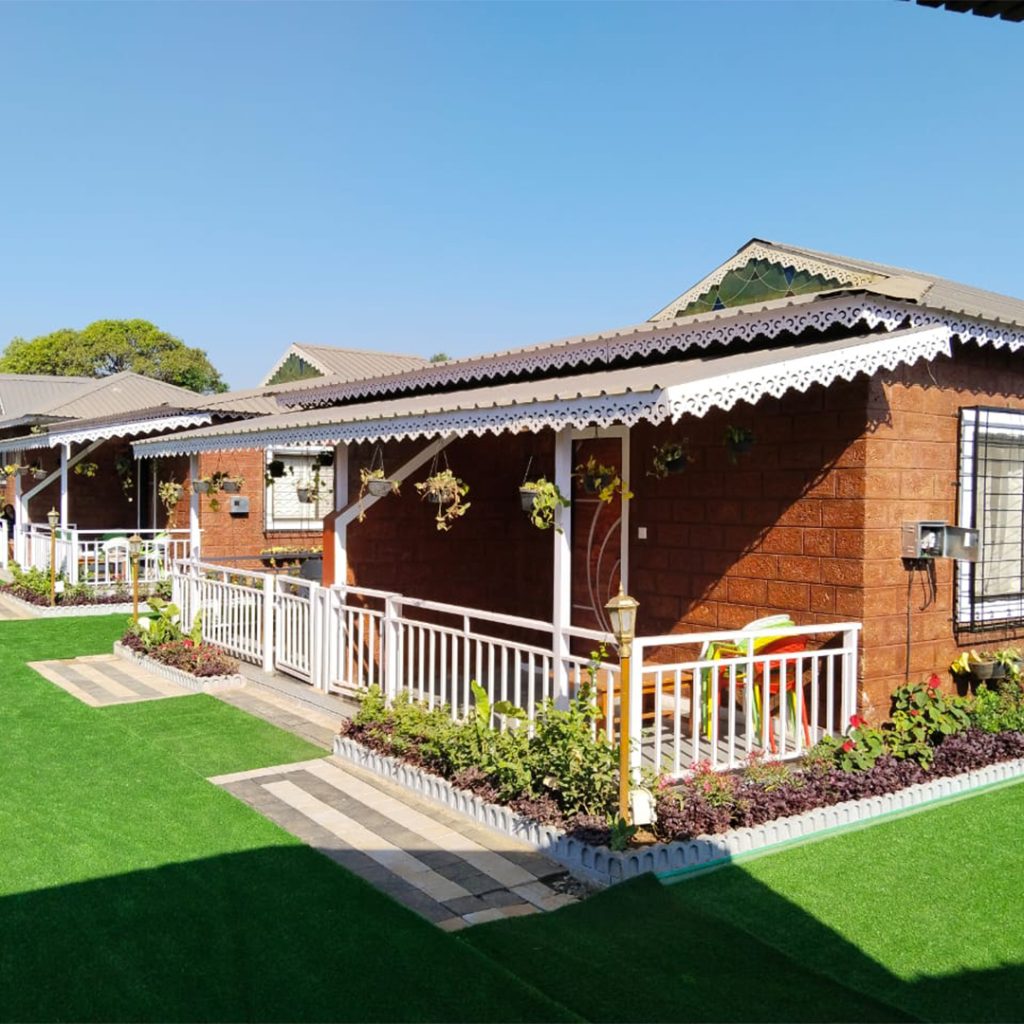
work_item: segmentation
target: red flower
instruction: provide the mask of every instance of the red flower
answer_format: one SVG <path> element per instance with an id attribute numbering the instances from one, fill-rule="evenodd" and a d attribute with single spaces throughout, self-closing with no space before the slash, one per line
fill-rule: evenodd
<path id="1" fill-rule="evenodd" d="M 918 709 L 910 709 L 910 715 L 913 716 L 919 716 L 922 712 Z"/>
<path id="2" fill-rule="evenodd" d="M 866 720 L 862 718 L 859 715 L 855 714 L 850 717 L 850 726 L 854 728 L 858 728 L 866 725 L 867 724 Z"/>
<path id="3" fill-rule="evenodd" d="M 855 743 L 851 740 L 847 740 L 842 747 L 843 751 L 848 753 L 852 751 L 855 747 Z"/>
<path id="4" fill-rule="evenodd" d="M 187 638 L 183 641 L 185 647 L 191 648 L 194 647 L 194 643 L 191 639 Z"/>
<path id="5" fill-rule="evenodd" d="M 934 672 L 930 675 L 927 686 L 929 690 L 934 690 L 939 687 L 941 681 L 938 675 Z"/>

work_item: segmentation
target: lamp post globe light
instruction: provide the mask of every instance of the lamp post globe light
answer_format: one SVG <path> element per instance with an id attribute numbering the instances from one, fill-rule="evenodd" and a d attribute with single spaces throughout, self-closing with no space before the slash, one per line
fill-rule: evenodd
<path id="1" fill-rule="evenodd" d="M 619 793 L 619 816 L 622 821 L 630 823 L 630 752 L 629 748 L 630 664 L 633 640 L 635 636 L 636 614 L 639 602 L 625 593 L 620 583 L 619 593 L 605 605 L 612 631 L 618 645 L 620 669 L 620 770 Z"/>
<path id="2" fill-rule="evenodd" d="M 60 515 L 58 511 L 52 506 L 51 509 L 47 514 L 47 518 L 50 529 L 50 603 L 51 607 L 55 605 L 56 583 L 56 533 Z"/>
<path id="3" fill-rule="evenodd" d="M 137 532 L 130 537 L 128 542 L 131 564 L 133 591 L 133 622 L 137 624 L 139 620 L 139 575 L 138 570 L 142 544 L 142 540 Z"/>

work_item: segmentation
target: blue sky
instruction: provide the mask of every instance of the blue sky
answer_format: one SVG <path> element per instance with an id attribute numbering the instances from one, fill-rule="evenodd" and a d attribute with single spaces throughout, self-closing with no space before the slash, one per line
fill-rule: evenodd
<path id="1" fill-rule="evenodd" d="M 299 341 L 415 353 L 471 354 L 642 321 L 754 235 L 930 271 L 1006 293 L 1024 295 L 1019 250 L 1024 224 L 1020 198 L 1024 27 L 893 2 L 603 4 L 0 4 L 0 195 L 0 343 L 106 317 L 144 317 L 207 351 L 233 386 L 253 386 L 289 343 Z"/>

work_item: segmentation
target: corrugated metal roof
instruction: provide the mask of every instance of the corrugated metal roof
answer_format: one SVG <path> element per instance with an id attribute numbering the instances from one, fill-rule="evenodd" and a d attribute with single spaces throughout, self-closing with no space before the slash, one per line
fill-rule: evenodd
<path id="1" fill-rule="evenodd" d="M 688 358 L 670 363 L 595 372 L 567 377 L 472 388 L 466 390 L 283 413 L 213 426 L 134 444 L 139 455 L 197 441 L 209 446 L 199 450 L 217 450 L 217 445 L 233 439 L 231 447 L 260 446 L 262 436 L 321 428 L 322 440 L 347 436 L 344 428 L 360 424 L 374 424 L 376 434 L 385 435 L 389 424 L 464 414 L 464 422 L 492 410 L 508 410 L 512 415 L 505 420 L 530 418 L 535 410 L 559 403 L 600 404 L 614 414 L 619 399 L 653 396 L 672 388 L 692 392 L 703 388 L 720 396 L 728 391 L 723 381 L 754 378 L 795 360 L 833 357 L 845 380 L 860 372 L 850 354 L 859 348 L 900 352 L 902 345 L 922 339 L 934 346 L 936 337 L 948 351 L 948 330 L 939 326 L 805 344 L 795 344 L 728 354 L 692 353 Z M 806 387 L 809 382 L 792 377 L 786 387 Z M 908 360 L 895 356 L 892 365 Z M 730 405 L 737 400 L 738 391 L 732 394 Z"/>
<path id="2" fill-rule="evenodd" d="M 96 382 L 93 378 L 19 374 L 0 374 L 0 421 L 14 420 L 57 402 L 66 400 L 86 390 Z"/>
<path id="3" fill-rule="evenodd" d="M 295 355 L 318 369 L 325 375 L 351 381 L 398 373 L 426 365 L 428 360 L 419 356 L 395 354 L 372 350 L 294 343 L 285 352 L 264 378 L 264 385 L 270 381 L 290 356 Z"/>

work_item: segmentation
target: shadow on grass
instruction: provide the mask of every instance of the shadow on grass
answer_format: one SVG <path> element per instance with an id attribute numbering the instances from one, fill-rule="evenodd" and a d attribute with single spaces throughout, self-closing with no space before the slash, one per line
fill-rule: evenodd
<path id="1" fill-rule="evenodd" d="M 255 1021 L 334 1020 L 567 1020 L 573 1016 L 480 955 L 467 959 L 467 948 L 305 846 L 265 848 L 0 898 L 0 1016 L 5 1020 L 248 1020 Z"/>
<path id="2" fill-rule="evenodd" d="M 591 1020 L 710 1021 L 780 1021 L 1021 1020 L 1024 1013 L 1024 966 L 1019 964 L 910 981 L 899 978 L 820 921 L 737 867 L 730 870 L 727 914 L 720 913 L 713 890 L 689 883 L 663 887 L 653 876 L 624 884 L 544 919 L 528 918 L 482 926 L 459 934 L 459 940 L 478 949 Z M 785 933 L 785 946 L 771 939 Z"/>

